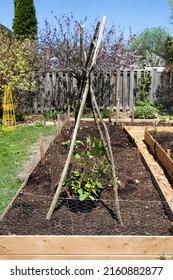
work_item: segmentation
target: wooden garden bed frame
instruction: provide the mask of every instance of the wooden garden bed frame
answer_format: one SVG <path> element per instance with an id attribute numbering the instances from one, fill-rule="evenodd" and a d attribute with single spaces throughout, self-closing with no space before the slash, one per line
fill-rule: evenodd
<path id="1" fill-rule="evenodd" d="M 173 256 L 173 237 L 155 236 L 151 237 L 137 236 L 96 236 L 0 236 L 0 260 L 21 260 L 25 259 L 41 260 L 45 259 L 52 260 L 58 260 L 62 259 L 69 260 L 87 260 L 91 259 L 99 260 L 103 259 L 107 260 L 111 259 L 113 260 L 130 259 L 134 259 L 138 260 L 143 259 L 152 259 L 156 260 L 164 256 L 170 260 Z"/>
<path id="2" fill-rule="evenodd" d="M 144 138 L 145 143 L 149 146 L 149 148 L 152 153 L 158 160 L 162 166 L 166 171 L 171 180 L 173 181 L 173 161 L 170 157 L 163 149 L 160 145 L 153 137 L 150 133 L 149 130 L 146 129 L 145 131 Z M 167 127 L 168 128 L 160 127 L 162 128 L 157 128 L 157 131 L 164 132 L 164 131 L 167 132 L 173 131 L 172 126 L 171 128 Z"/>
<path id="3" fill-rule="evenodd" d="M 173 189 L 167 177 L 166 177 L 163 169 L 157 161 L 155 161 L 152 154 L 150 154 L 147 144 L 147 141 L 151 143 L 153 143 L 151 146 L 151 150 L 154 149 L 154 143 L 149 141 L 149 135 L 148 130 L 153 130 L 154 128 L 150 126 L 145 127 L 143 126 L 124 126 L 123 128 L 125 131 L 133 141 L 137 148 L 137 153 L 140 154 L 142 160 L 144 164 L 144 165 L 149 172 L 154 185 L 158 191 L 162 200 L 164 201 L 164 204 L 165 210 L 169 218 L 172 222 L 172 226 L 173 224 Z M 173 129 L 169 127 L 159 127 L 158 129 L 161 131 L 170 131 Z"/>
<path id="4" fill-rule="evenodd" d="M 163 256 L 170 260 L 173 256 L 173 236 L 22 236 L 10 235 L 8 236 L 0 236 L 0 260 L 73 260 L 99 260 L 103 259 L 108 260 L 119 260 L 123 259 L 132 260 L 155 260 L 159 259 Z M 1 219 L 10 208 L 16 196 L 15 197 L 4 212 Z M 27 179 L 21 187 L 18 193 L 24 188 L 27 183 L 28 179 Z"/>

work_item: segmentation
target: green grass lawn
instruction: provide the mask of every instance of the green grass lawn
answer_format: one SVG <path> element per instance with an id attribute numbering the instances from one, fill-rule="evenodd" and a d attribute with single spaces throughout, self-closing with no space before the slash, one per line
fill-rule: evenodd
<path id="1" fill-rule="evenodd" d="M 54 135 L 56 134 L 57 130 L 56 126 L 36 125 L 32 126 L 27 125 L 17 126 L 16 130 L 12 132 L 6 132 L 0 133 L 0 215 L 7 206 L 23 182 L 22 180 L 17 178 L 17 174 L 21 171 L 24 163 L 29 158 L 31 145 L 37 142 L 39 138 L 39 133 L 43 133 L 43 136 Z"/>

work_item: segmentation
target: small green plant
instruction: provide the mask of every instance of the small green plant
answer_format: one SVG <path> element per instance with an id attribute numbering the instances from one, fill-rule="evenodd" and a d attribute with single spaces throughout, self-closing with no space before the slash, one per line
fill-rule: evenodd
<path id="1" fill-rule="evenodd" d="M 43 121 L 36 121 L 35 124 L 36 127 L 44 127 L 45 126 L 45 122 Z"/>
<path id="2" fill-rule="evenodd" d="M 164 117 L 158 121 L 160 122 L 158 123 L 162 124 L 166 123 L 167 119 L 168 118 Z"/>
<path id="3" fill-rule="evenodd" d="M 147 106 L 139 106 L 135 108 L 134 115 L 135 118 L 144 119 L 153 119 L 157 117 L 158 115 L 158 109 L 150 105 L 145 105 Z"/>
<path id="4" fill-rule="evenodd" d="M 112 116 L 113 112 L 111 109 L 104 109 L 101 113 L 102 118 L 110 118 Z"/>
<path id="5" fill-rule="evenodd" d="M 167 258 L 163 252 L 163 256 L 162 254 L 159 258 L 159 260 L 173 260 L 173 257 L 168 258 L 168 256 Z"/>
<path id="6" fill-rule="evenodd" d="M 160 256 L 159 259 L 162 260 L 167 260 L 167 259 L 164 254 Z"/>
<path id="7" fill-rule="evenodd" d="M 144 73 L 144 74 L 140 79 L 139 77 L 138 84 L 134 88 L 138 93 L 138 97 L 136 101 L 136 106 L 135 110 L 134 115 L 135 118 L 144 119 L 152 119 L 157 117 L 158 115 L 159 109 L 155 106 L 153 102 L 150 102 L 149 93 L 150 88 L 151 84 L 151 75 L 148 73 Z"/>
<path id="8" fill-rule="evenodd" d="M 139 106 L 144 106 L 148 104 L 149 102 L 149 93 L 151 82 L 151 75 L 148 73 L 144 73 L 144 75 L 138 79 L 138 84 L 133 88 L 136 89 L 138 93 L 139 93 L 138 98 L 136 101 L 136 105 Z"/>
<path id="9" fill-rule="evenodd" d="M 44 118 L 47 120 L 56 120 L 58 116 L 61 112 L 59 111 L 53 110 L 49 110 L 51 111 L 45 111 L 43 114 Z"/>
<path id="10" fill-rule="evenodd" d="M 75 146 L 74 156 L 76 164 L 72 166 L 72 163 L 70 166 L 67 178 L 67 180 L 64 185 L 66 191 L 69 196 L 73 198 L 73 195 L 77 195 L 80 201 L 84 201 L 85 199 L 96 200 L 99 196 L 100 191 L 103 187 L 100 179 L 104 177 L 107 174 L 109 174 L 110 167 L 110 163 L 105 159 L 105 151 L 104 147 L 102 143 L 98 138 L 94 136 L 93 139 L 89 134 L 84 144 L 82 141 L 76 141 Z M 68 146 L 70 142 L 66 141 L 61 144 Z"/>
<path id="11" fill-rule="evenodd" d="M 19 122 L 20 121 L 21 122 L 25 121 L 25 116 L 23 112 L 18 111 L 16 112 L 15 113 L 16 121 Z"/>
<path id="12" fill-rule="evenodd" d="M 154 129 L 153 133 L 154 131 L 154 134 L 157 134 L 158 130 L 157 126 L 155 126 Z"/>

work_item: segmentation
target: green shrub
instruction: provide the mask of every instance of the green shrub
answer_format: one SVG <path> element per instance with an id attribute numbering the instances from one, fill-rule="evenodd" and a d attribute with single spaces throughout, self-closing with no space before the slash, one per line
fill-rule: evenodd
<path id="1" fill-rule="evenodd" d="M 112 111 L 111 109 L 105 109 L 101 112 L 101 116 L 104 118 L 110 118 L 111 117 L 113 112 Z"/>
<path id="2" fill-rule="evenodd" d="M 49 111 L 45 111 L 43 114 L 45 119 L 48 120 L 56 120 L 58 116 L 60 113 L 60 112 L 55 110 L 51 110 Z"/>
<path id="3" fill-rule="evenodd" d="M 18 122 L 21 121 L 25 121 L 25 117 L 24 113 L 19 111 L 20 112 L 15 112 L 16 121 Z"/>
<path id="4" fill-rule="evenodd" d="M 157 117 L 158 115 L 158 109 L 150 105 L 145 105 L 147 106 L 139 106 L 135 108 L 134 115 L 135 118 L 144 119 L 152 119 Z"/>

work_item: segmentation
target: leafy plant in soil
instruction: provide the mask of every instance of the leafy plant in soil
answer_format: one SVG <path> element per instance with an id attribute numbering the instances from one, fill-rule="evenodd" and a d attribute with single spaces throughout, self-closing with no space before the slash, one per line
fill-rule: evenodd
<path id="1" fill-rule="evenodd" d="M 150 102 L 149 93 L 150 88 L 151 84 L 151 76 L 149 73 L 145 73 L 140 79 L 139 77 L 138 83 L 139 84 L 134 87 L 137 90 L 138 94 L 138 96 L 136 102 L 136 107 L 134 112 L 134 116 L 135 118 L 144 119 L 149 119 L 156 118 L 158 114 L 159 111 L 155 106 L 153 102 Z"/>
<path id="2" fill-rule="evenodd" d="M 69 197 L 78 196 L 80 201 L 84 201 L 85 199 L 96 200 L 99 196 L 100 192 L 103 188 L 101 180 L 107 174 L 109 174 L 110 167 L 110 163 L 105 159 L 105 150 L 103 145 L 101 141 L 96 137 L 91 137 L 91 135 L 88 135 L 84 144 L 82 141 L 75 141 L 75 146 L 74 154 L 75 163 L 70 165 L 66 182 L 64 184 L 65 189 Z M 67 146 L 69 145 L 69 141 L 62 142 L 62 144 Z"/>

